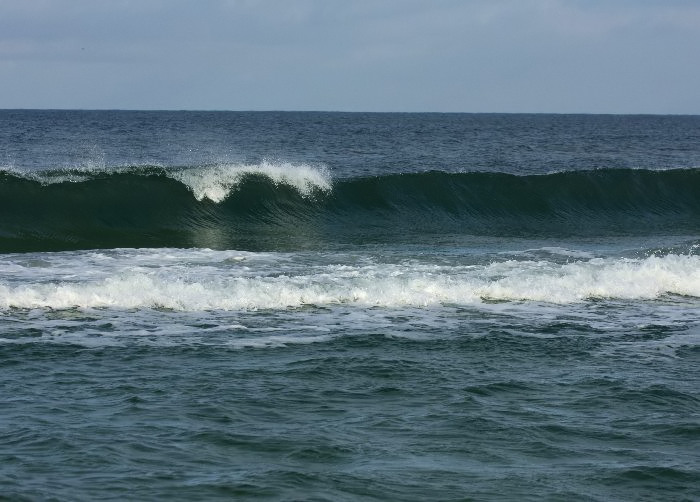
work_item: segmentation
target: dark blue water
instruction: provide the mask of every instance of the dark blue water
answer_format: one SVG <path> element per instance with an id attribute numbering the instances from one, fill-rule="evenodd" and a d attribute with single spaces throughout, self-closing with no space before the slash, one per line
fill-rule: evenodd
<path id="1" fill-rule="evenodd" d="M 60 111 L 0 111 L 0 496 L 10 500 L 197 500 L 226 499 L 324 500 L 698 500 L 700 480 L 700 117 L 632 116 Z"/>

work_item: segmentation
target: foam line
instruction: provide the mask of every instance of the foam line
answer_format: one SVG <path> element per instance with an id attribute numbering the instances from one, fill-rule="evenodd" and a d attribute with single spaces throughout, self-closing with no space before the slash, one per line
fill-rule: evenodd
<path id="1" fill-rule="evenodd" d="M 71 308 L 170 309 L 180 311 L 203 311 L 208 310 L 241 311 L 339 305 L 365 307 L 427 307 L 443 305 L 476 305 L 489 300 L 567 304 L 597 299 L 652 300 L 668 295 L 678 295 L 700 298 L 700 256 L 667 255 L 642 259 L 598 258 L 563 264 L 547 261 L 505 261 L 483 266 L 442 266 L 411 262 L 396 264 L 371 263 L 362 265 L 322 265 L 294 268 L 294 263 L 279 266 L 276 274 L 270 275 L 270 262 L 212 267 L 207 265 L 138 267 L 122 273 L 118 267 L 106 272 L 85 273 L 85 280 L 76 280 L 74 276 L 46 282 L 38 272 L 27 272 L 27 280 L 0 281 L 0 308 L 40 308 L 63 309 Z"/>

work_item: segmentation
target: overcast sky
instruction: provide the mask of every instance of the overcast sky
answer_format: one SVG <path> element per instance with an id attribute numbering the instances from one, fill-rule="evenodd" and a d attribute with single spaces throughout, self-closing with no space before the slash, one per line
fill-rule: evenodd
<path id="1" fill-rule="evenodd" d="M 0 0 L 0 108 L 65 108 L 396 111 L 481 112 L 700 113 L 700 0 L 101 0 Z"/>

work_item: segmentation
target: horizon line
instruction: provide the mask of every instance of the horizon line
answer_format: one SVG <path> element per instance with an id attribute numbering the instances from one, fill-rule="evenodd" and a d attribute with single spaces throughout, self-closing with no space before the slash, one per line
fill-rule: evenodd
<path id="1" fill-rule="evenodd" d="M 699 116 L 700 113 L 669 113 L 647 112 L 539 112 L 507 112 L 501 111 L 495 112 L 473 111 L 369 111 L 347 110 L 305 110 L 283 109 L 254 109 L 174 108 L 72 108 L 65 107 L 41 108 L 19 107 L 17 108 L 0 108 L 0 111 L 70 111 L 93 112 L 171 112 L 216 113 L 296 113 L 361 114 L 400 114 L 469 115 L 585 115 L 608 116 Z"/>

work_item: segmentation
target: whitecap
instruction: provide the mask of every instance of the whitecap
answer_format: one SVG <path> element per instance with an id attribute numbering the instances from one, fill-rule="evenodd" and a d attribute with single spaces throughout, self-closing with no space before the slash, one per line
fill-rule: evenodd
<path id="1" fill-rule="evenodd" d="M 166 175 L 179 181 L 188 187 L 192 192 L 197 200 L 209 199 L 214 202 L 221 202 L 237 189 L 244 180 L 251 176 L 261 176 L 266 178 L 276 185 L 286 185 L 293 188 L 304 197 L 308 197 L 319 191 L 324 192 L 330 191 L 332 187 L 331 177 L 327 169 L 323 167 L 285 162 L 276 162 L 264 161 L 257 164 L 224 164 L 165 171 Z"/>

